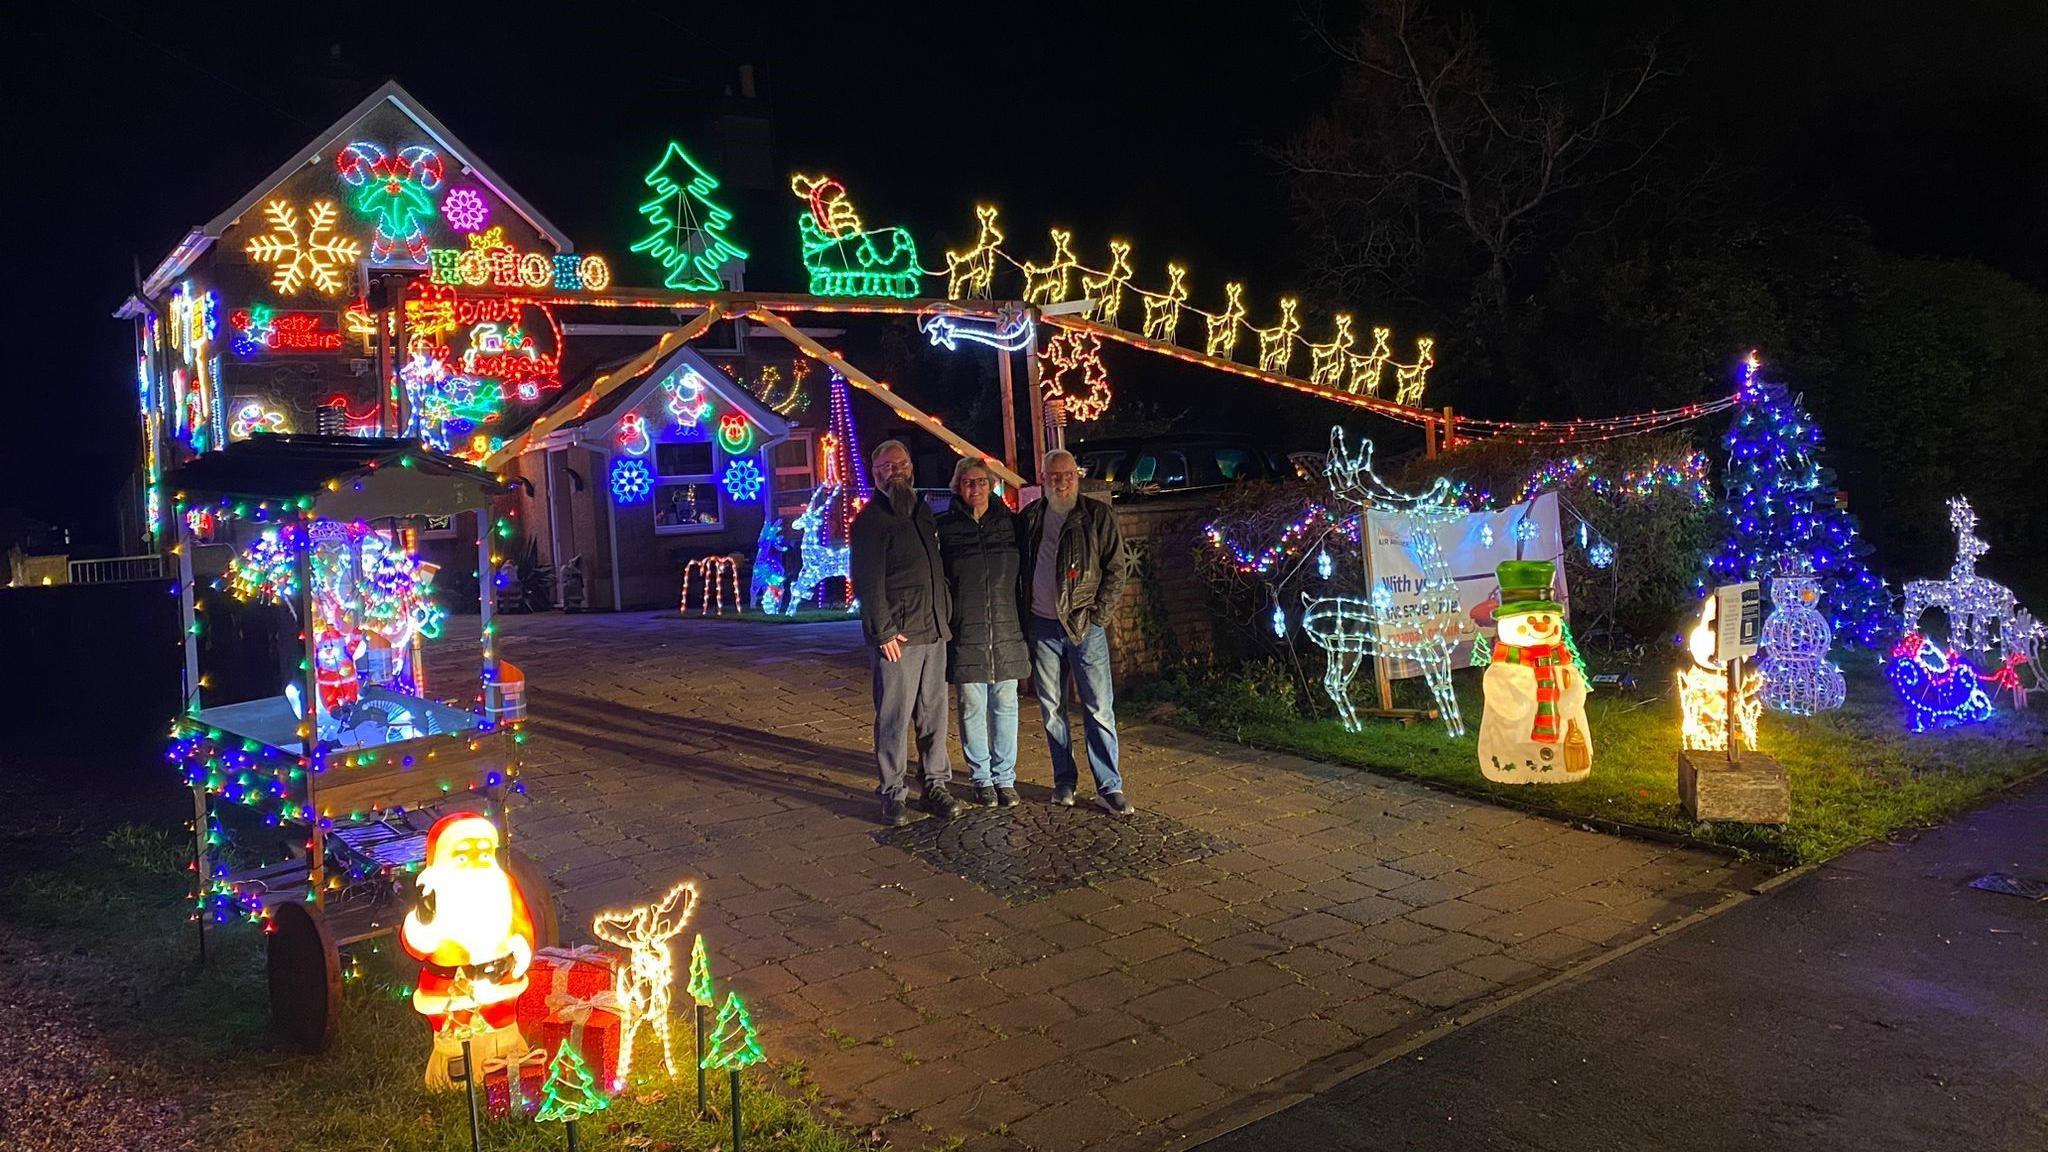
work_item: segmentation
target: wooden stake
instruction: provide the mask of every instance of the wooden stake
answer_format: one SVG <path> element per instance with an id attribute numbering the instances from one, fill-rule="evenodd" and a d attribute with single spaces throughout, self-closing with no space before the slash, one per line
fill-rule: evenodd
<path id="1" fill-rule="evenodd" d="M 565 1128 L 568 1152 L 579 1152 L 577 1119 L 571 1118 L 565 1122 Z"/>
<path id="2" fill-rule="evenodd" d="M 740 1071 L 736 1068 L 730 1070 L 730 1105 L 732 1129 L 732 1152 L 741 1152 L 742 1130 L 740 1087 Z"/>
<path id="3" fill-rule="evenodd" d="M 695 1004 L 693 1008 L 695 1040 L 694 1050 L 697 1067 L 697 1115 L 700 1120 L 707 1116 L 706 1105 L 706 1073 L 703 1065 L 704 1051 L 704 1004 Z"/>
<path id="4" fill-rule="evenodd" d="M 998 350 L 997 354 L 1003 433 L 1004 462 L 1014 471 L 1018 469 L 1016 415 L 1014 397 L 1015 387 L 1011 352 Z"/>
<path id="5" fill-rule="evenodd" d="M 874 396 L 901 416 L 938 438 L 961 456 L 984 461 L 992 472 L 1007 484 L 1022 487 L 1023 479 L 1016 472 L 955 433 L 896 393 L 885 384 L 874 379 L 779 316 L 770 312 L 751 312 L 749 318 L 775 331 L 816 359 L 839 371 L 848 382 Z"/>
<path id="6" fill-rule="evenodd" d="M 464 1083 L 468 1106 L 472 1152 L 481 1152 L 480 1127 L 478 1104 L 476 1092 L 476 1077 L 471 1038 L 465 1037 L 462 1041 L 464 1069 Z M 513 1079 L 517 1079 L 517 1073 L 514 1069 Z"/>
<path id="7" fill-rule="evenodd" d="M 1032 424 L 1033 455 L 1032 460 L 1032 478 L 1042 486 L 1044 479 L 1038 474 L 1047 448 L 1046 435 L 1046 414 L 1042 392 L 1041 373 L 1035 334 L 1039 316 L 1036 308 L 1029 310 L 1034 335 L 1031 347 L 1027 350 L 1027 397 Z"/>

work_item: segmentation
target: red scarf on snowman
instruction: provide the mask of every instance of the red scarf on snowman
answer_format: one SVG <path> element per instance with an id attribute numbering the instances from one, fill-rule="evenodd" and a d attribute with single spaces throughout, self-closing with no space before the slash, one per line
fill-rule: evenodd
<path id="1" fill-rule="evenodd" d="M 1563 643 L 1518 647 L 1496 639 L 1492 657 L 1493 662 L 1531 667 L 1535 673 L 1537 686 L 1537 707 L 1530 738 L 1537 742 L 1556 743 L 1560 741 L 1559 720 L 1559 705 L 1561 697 L 1561 681 L 1557 670 L 1567 657 Z"/>

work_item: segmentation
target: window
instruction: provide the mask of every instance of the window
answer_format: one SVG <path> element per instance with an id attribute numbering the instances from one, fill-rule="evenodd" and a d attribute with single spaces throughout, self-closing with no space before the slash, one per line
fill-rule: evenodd
<path id="1" fill-rule="evenodd" d="M 1133 487 L 1173 488 L 1184 487 L 1188 484 L 1188 465 L 1182 452 L 1169 450 L 1145 453 L 1139 456 L 1131 471 L 1130 480 Z"/>
<path id="2" fill-rule="evenodd" d="M 1215 451 L 1216 464 L 1223 478 L 1232 481 L 1257 478 L 1259 471 L 1251 453 L 1245 449 L 1228 447 L 1218 447 Z"/>
<path id="3" fill-rule="evenodd" d="M 715 456 L 711 441 L 657 442 L 654 455 L 657 478 L 652 502 L 657 532 L 715 531 L 722 527 L 722 513 L 715 476 Z"/>
<path id="4" fill-rule="evenodd" d="M 811 491 L 817 483 L 813 453 L 815 445 L 810 430 L 792 431 L 790 438 L 770 449 L 770 466 L 772 470 L 773 505 L 777 515 L 790 516 L 799 514 L 805 509 Z"/>

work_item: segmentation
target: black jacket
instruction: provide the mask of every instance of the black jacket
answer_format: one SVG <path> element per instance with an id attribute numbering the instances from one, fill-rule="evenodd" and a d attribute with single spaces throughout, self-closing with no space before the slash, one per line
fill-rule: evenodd
<path id="1" fill-rule="evenodd" d="M 933 514 L 920 496 L 914 499 L 910 515 L 899 514 L 887 496 L 878 490 L 852 521 L 850 535 L 850 575 L 868 644 L 878 645 L 901 633 L 910 644 L 926 644 L 950 640 L 951 607 Z"/>
<path id="2" fill-rule="evenodd" d="M 1108 502 L 1083 495 L 1062 526 L 1058 543 L 1058 619 L 1069 639 L 1078 643 L 1092 625 L 1108 626 L 1121 598 L 1130 564 L 1114 511 Z M 1023 611 L 1028 613 L 1047 506 L 1043 497 L 1027 506 L 1019 516 L 1023 565 L 1020 573 L 1019 594 Z"/>
<path id="3" fill-rule="evenodd" d="M 969 516 L 962 501 L 936 520 L 952 603 L 952 641 L 949 647 L 949 681 L 953 683 L 987 683 L 1022 679 L 1029 670 L 1029 658 L 1020 619 L 1017 592 L 1021 560 L 1016 516 L 995 499 L 978 522 Z"/>

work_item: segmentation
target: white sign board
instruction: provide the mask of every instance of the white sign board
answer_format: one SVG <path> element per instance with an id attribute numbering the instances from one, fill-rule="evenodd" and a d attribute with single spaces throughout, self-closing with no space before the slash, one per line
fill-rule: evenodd
<path id="1" fill-rule="evenodd" d="M 1570 611 L 1562 558 L 1565 550 L 1557 494 L 1547 492 L 1528 502 L 1496 511 L 1472 513 L 1438 527 L 1435 534 L 1458 588 L 1461 609 L 1469 618 L 1479 609 L 1477 641 L 1491 645 L 1494 632 L 1490 609 L 1497 592 L 1496 565 L 1507 560 L 1547 560 L 1557 564 L 1554 597 Z M 1418 601 L 1423 574 L 1407 532 L 1407 519 L 1396 512 L 1370 511 L 1366 517 L 1368 558 L 1374 588 L 1367 592 L 1396 607 Z M 1386 665 L 1391 678 L 1420 676 L 1421 666 L 1411 661 L 1389 660 Z M 1458 645 L 1450 657 L 1453 669 L 1469 665 L 1472 641 Z"/>
<path id="2" fill-rule="evenodd" d="M 1735 658 L 1747 659 L 1758 651 L 1762 617 L 1760 586 L 1757 581 L 1716 587 L 1716 659 L 1724 664 Z"/>

